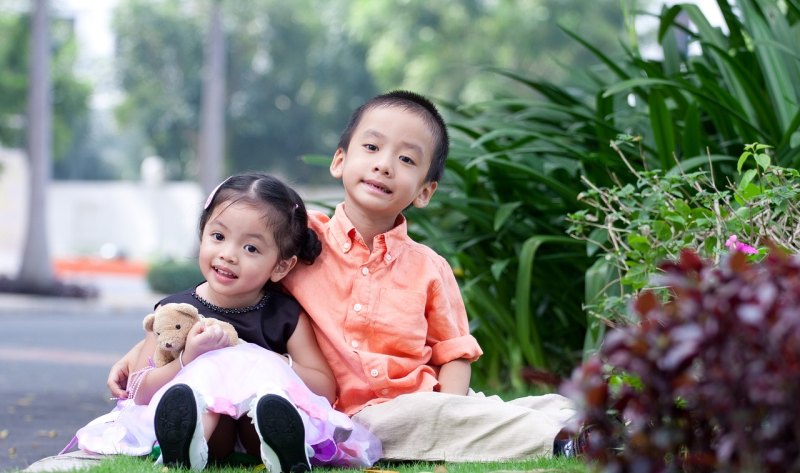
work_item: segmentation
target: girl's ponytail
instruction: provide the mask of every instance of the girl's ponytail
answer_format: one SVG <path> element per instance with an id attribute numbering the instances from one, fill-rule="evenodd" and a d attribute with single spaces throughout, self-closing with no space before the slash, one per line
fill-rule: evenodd
<path id="1" fill-rule="evenodd" d="M 322 245 L 316 233 L 310 228 L 306 228 L 305 236 L 301 244 L 297 255 L 299 260 L 307 264 L 312 264 L 322 251 Z"/>

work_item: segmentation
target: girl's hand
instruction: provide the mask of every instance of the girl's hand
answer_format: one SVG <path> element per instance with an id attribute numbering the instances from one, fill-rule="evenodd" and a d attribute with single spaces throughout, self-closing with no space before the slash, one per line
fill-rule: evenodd
<path id="1" fill-rule="evenodd" d="M 147 334 L 146 337 L 131 348 L 121 359 L 114 363 L 110 369 L 107 379 L 107 386 L 113 398 L 121 399 L 128 399 L 127 385 L 131 371 L 135 371 L 140 366 L 144 367 L 147 361 L 146 355 L 141 363 L 137 364 L 142 356 L 143 346 L 147 343 L 148 339 Z"/>
<path id="2" fill-rule="evenodd" d="M 128 394 L 126 390 L 129 372 L 128 364 L 125 358 L 122 358 L 112 365 L 107 380 L 107 386 L 111 393 L 112 397 L 119 399 L 128 399 Z"/>
<path id="3" fill-rule="evenodd" d="M 206 326 L 203 321 L 197 321 L 190 330 L 187 336 L 187 340 L 182 359 L 185 365 L 197 357 L 209 351 L 227 347 L 231 344 L 228 335 L 217 325 Z"/>

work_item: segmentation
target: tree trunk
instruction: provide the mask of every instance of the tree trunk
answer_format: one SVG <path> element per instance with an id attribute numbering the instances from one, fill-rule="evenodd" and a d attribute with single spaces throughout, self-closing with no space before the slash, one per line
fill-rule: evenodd
<path id="1" fill-rule="evenodd" d="M 200 183 L 205 195 L 209 194 L 217 185 L 221 178 L 224 158 L 225 126 L 225 90 L 226 86 L 225 55 L 225 38 L 222 26 L 221 2 L 217 0 L 212 0 L 212 4 L 203 70 L 203 91 L 201 107 L 199 146 L 198 150 Z"/>
<path id="2" fill-rule="evenodd" d="M 46 219 L 47 215 L 46 194 L 51 172 L 52 114 L 50 63 L 49 9 L 48 0 L 33 0 L 34 10 L 32 14 L 28 102 L 27 149 L 30 161 L 30 192 L 27 236 L 18 279 L 22 284 L 43 287 L 53 284 L 54 278 L 50 257 Z"/>

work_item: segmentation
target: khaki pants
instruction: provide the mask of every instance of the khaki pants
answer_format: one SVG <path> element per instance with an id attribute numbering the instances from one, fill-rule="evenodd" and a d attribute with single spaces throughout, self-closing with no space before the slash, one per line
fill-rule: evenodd
<path id="1" fill-rule="evenodd" d="M 464 462 L 482 462 L 529 459 L 538 456 L 552 454 L 553 439 L 575 413 L 574 404 L 568 398 L 555 394 L 525 397 L 505 402 L 497 396 L 487 397 L 480 393 L 463 396 L 426 392 L 402 395 L 390 401 L 367 407 L 352 417 L 383 441 L 383 459 Z"/>

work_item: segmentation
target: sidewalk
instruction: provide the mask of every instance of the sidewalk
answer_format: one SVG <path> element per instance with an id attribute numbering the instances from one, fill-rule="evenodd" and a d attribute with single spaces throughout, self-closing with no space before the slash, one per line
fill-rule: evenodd
<path id="1" fill-rule="evenodd" d="M 7 313 L 20 314 L 50 312 L 69 313 L 108 313 L 134 311 L 139 311 L 143 316 L 152 311 L 155 303 L 164 296 L 150 290 L 144 277 L 139 275 L 90 273 L 65 274 L 60 280 L 70 283 L 94 287 L 99 292 L 97 297 L 88 299 L 65 297 L 54 297 L 35 295 L 0 293 L 0 315 Z"/>
<path id="2" fill-rule="evenodd" d="M 76 272 L 58 275 L 62 282 L 97 288 L 98 296 L 91 299 L 0 293 L 0 319 L 12 328 L 0 342 L 0 362 L 9 364 L 0 373 L 0 403 L 6 405 L 0 419 L 0 432 L 6 432 L 0 439 L 0 471 L 62 471 L 96 464 L 100 458 L 80 452 L 73 452 L 67 456 L 49 457 L 64 447 L 77 428 L 99 415 L 105 414 L 111 408 L 101 383 L 109 366 L 131 341 L 116 342 L 123 335 L 138 339 L 142 318 L 153 310 L 154 304 L 164 296 L 151 292 L 143 275 Z M 26 343 L 27 329 L 60 319 L 71 328 L 55 334 L 65 341 L 52 344 L 48 341 Z M 123 332 L 113 329 L 124 325 L 132 330 Z M 68 341 L 87 337 L 88 343 Z M 61 358 L 50 361 L 43 361 L 54 354 Z M 53 393 L 52 383 L 62 387 Z M 79 329 L 87 324 L 92 325 L 91 330 Z M 63 384 L 56 380 L 66 376 Z M 53 381 L 38 383 L 45 379 Z"/>

